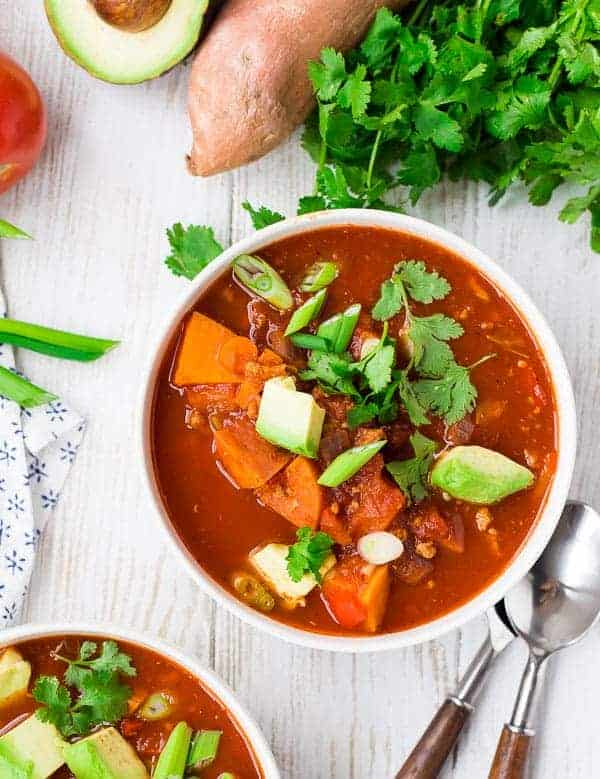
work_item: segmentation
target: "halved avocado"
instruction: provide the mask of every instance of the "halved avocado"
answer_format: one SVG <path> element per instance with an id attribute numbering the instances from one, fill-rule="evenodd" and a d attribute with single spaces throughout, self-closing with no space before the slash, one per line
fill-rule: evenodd
<path id="1" fill-rule="evenodd" d="M 198 40 L 209 0 L 172 0 L 161 18 L 154 24 L 146 29 L 134 32 L 121 29 L 105 21 L 90 0 L 45 0 L 46 12 L 51 26 L 61 46 L 68 56 L 95 77 L 115 84 L 134 84 L 157 77 L 181 61 L 193 48 Z"/>

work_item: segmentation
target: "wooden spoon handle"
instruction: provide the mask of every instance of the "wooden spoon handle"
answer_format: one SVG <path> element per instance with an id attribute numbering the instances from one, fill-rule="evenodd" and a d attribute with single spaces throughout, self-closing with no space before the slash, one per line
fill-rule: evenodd
<path id="1" fill-rule="evenodd" d="M 525 768 L 533 733 L 505 725 L 502 731 L 498 744 L 493 764 L 489 774 L 489 779 L 520 779 L 525 776 Z"/>
<path id="2" fill-rule="evenodd" d="M 449 697 L 442 705 L 419 741 L 396 776 L 396 779 L 436 779 L 447 757 L 451 751 L 470 713 L 470 708 L 465 705 L 461 705 Z"/>

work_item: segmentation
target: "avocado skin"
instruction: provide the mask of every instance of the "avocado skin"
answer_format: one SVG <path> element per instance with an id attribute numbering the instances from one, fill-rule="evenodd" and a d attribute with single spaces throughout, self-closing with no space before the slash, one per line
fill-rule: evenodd
<path id="1" fill-rule="evenodd" d="M 534 480 L 533 474 L 528 469 L 497 452 L 477 446 L 457 446 L 439 458 L 432 470 L 430 480 L 432 485 L 439 488 L 453 497 L 476 505 L 490 505 L 498 502 L 515 493 L 531 486 Z"/>

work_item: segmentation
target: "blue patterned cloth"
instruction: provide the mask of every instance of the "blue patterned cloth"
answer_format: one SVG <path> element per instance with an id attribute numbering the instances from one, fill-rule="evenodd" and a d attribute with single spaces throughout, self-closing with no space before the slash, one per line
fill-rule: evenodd
<path id="1" fill-rule="evenodd" d="M 7 627 L 18 620 L 26 597 L 38 543 L 47 520 L 57 505 L 62 488 L 83 437 L 85 425 L 84 420 L 59 400 L 31 409 L 22 409 L 15 403 L 0 396 L 0 629 Z M 12 347 L 0 343 L 0 364 L 16 372 Z M 6 316 L 6 307 L 0 291 L 0 316 Z"/>

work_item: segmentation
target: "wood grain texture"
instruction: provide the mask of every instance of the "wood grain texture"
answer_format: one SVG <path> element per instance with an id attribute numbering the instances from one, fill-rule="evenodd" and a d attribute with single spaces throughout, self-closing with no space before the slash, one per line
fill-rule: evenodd
<path id="1" fill-rule="evenodd" d="M 509 726 L 505 725 L 502 730 L 495 756 L 488 779 L 522 779 L 525 775 L 527 761 L 532 742 L 532 736 L 512 730 Z"/>
<path id="2" fill-rule="evenodd" d="M 451 699 L 446 699 L 434 717 L 397 774 L 395 779 L 437 779 L 441 769 L 453 748 L 457 739 L 468 719 L 471 710 L 466 706 L 457 704 Z"/>
<path id="3" fill-rule="evenodd" d="M 161 265 L 167 249 L 164 228 L 176 220 L 212 223 L 221 241 L 234 241 L 252 230 L 239 202 L 247 198 L 292 214 L 298 195 L 311 189 L 312 166 L 294 139 L 253 166 L 208 181 L 190 178 L 184 166 L 191 139 L 185 114 L 188 62 L 155 82 L 135 87 L 115 87 L 93 80 L 63 55 L 49 31 L 40 0 L 2 1 L 0 46 L 28 68 L 49 103 L 49 144 L 34 174 L 0 199 L 0 213 L 32 233 L 37 241 L 2 243 L 2 279 L 13 316 L 123 339 L 123 346 L 98 363 L 69 365 L 20 351 L 19 362 L 38 382 L 60 392 L 90 419 L 87 435 L 57 511 L 43 540 L 26 616 L 27 620 L 109 620 L 163 637 L 203 659 L 231 684 L 267 733 L 286 779 L 388 779 L 393 776 L 476 650 L 483 635 L 483 620 L 434 642 L 401 651 L 356 657 L 340 656 L 292 647 L 250 628 L 216 606 L 198 590 L 165 547 L 142 488 L 138 453 L 133 446 L 141 369 L 146 357 L 148 338 L 186 282 L 170 276 Z M 550 322 L 564 351 L 574 380 L 580 419 L 580 449 L 572 496 L 600 505 L 600 360 L 600 260 L 587 249 L 587 225 L 564 226 L 555 219 L 560 203 L 535 210 L 516 192 L 494 209 L 488 209 L 485 186 L 453 183 L 425 196 L 414 213 L 462 235 L 492 256 L 528 290 Z M 600 672 L 597 661 L 600 627 L 585 642 L 559 656 L 549 675 L 529 779 L 586 779 L 597 774 L 600 756 L 594 716 L 600 694 Z M 476 712 L 443 773 L 444 779 L 485 779 L 493 757 L 499 726 L 509 716 L 526 653 L 516 643 L 495 667 Z"/>

